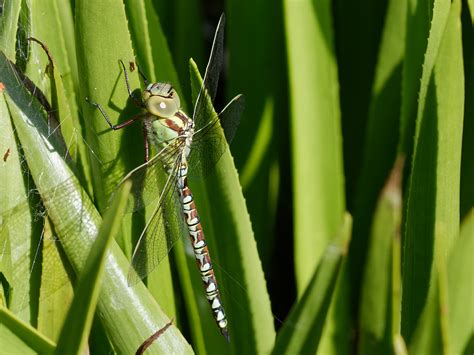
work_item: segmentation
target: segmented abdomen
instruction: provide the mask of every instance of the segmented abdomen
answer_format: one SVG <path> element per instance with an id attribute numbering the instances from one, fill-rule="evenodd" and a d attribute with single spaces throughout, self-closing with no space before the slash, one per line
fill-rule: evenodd
<path id="1" fill-rule="evenodd" d="M 221 300 L 216 279 L 204 234 L 202 228 L 199 217 L 192 194 L 187 182 L 187 163 L 182 161 L 179 174 L 178 188 L 182 207 L 194 253 L 204 286 L 205 292 L 213 313 L 216 322 L 221 332 L 228 341 L 230 338 L 228 332 L 226 315 Z"/>

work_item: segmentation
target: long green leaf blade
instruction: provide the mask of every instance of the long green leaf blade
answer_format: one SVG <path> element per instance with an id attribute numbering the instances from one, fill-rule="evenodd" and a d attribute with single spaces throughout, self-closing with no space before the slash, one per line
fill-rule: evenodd
<path id="1" fill-rule="evenodd" d="M 402 334 L 409 344 L 429 292 L 435 254 L 442 253 L 447 254 L 458 234 L 459 226 L 459 190 L 462 137 L 462 127 L 464 104 L 464 80 L 461 38 L 460 13 L 460 1 L 436 0 L 434 6 L 433 21 L 427 48 L 420 88 L 415 140 L 408 196 L 404 244 L 402 314 Z M 447 250 L 438 250 L 442 245 Z"/>
<path id="2" fill-rule="evenodd" d="M 232 157 L 228 148 L 215 166 L 215 172 L 208 177 L 205 182 L 195 181 L 192 186 L 195 191 L 197 205 L 200 201 L 200 209 L 210 211 L 211 220 L 203 216 L 203 226 L 212 226 L 212 230 L 207 230 L 206 235 L 209 240 L 210 250 L 216 250 L 214 258 L 219 261 L 226 273 L 232 276 L 233 282 L 221 276 L 221 287 L 227 290 L 229 297 L 224 296 L 224 300 L 229 305 L 230 296 L 239 302 L 238 306 L 227 307 L 228 319 L 231 336 L 233 340 L 231 344 L 238 353 L 268 353 L 273 346 L 275 334 L 271 309 L 262 268 L 258 254 L 251 224 Z M 190 70 L 193 98 L 197 97 L 202 81 L 196 64 L 191 60 Z"/>
<path id="3" fill-rule="evenodd" d="M 449 329 L 449 349 L 451 354 L 467 354 L 474 350 L 471 343 L 470 352 L 468 347 L 470 339 L 474 336 L 474 303 L 472 298 L 473 294 L 474 276 L 474 262 L 472 257 L 474 252 L 474 209 L 472 209 L 465 218 L 461 226 L 460 234 L 450 254 L 448 262 L 448 307 Z"/>
<path id="4" fill-rule="evenodd" d="M 126 182 L 122 187 L 114 199 L 110 207 L 106 212 L 97 237 L 92 246 L 85 265 L 79 279 L 76 287 L 74 299 L 72 303 L 57 344 L 56 353 L 63 354 L 68 352 L 75 353 L 83 353 L 85 349 L 97 303 L 101 286 L 101 281 L 105 267 L 106 255 L 108 247 L 120 228 L 120 222 L 124 213 L 131 184 Z"/>
<path id="5" fill-rule="evenodd" d="M 385 182 L 395 161 L 399 134 L 401 107 L 401 92 L 403 61 L 405 54 L 406 0 L 390 0 L 387 9 L 386 17 L 378 57 L 367 125 L 365 132 L 365 146 L 354 201 L 354 217 L 353 236 L 350 248 L 349 259 L 352 283 L 355 287 L 354 292 L 358 289 L 364 275 L 363 266 L 366 261 L 369 241 L 370 230 L 378 198 Z"/>
<path id="6" fill-rule="evenodd" d="M 139 60 L 139 64 L 152 81 L 168 82 L 172 83 L 174 88 L 180 93 L 182 92 L 180 83 L 176 72 L 168 45 L 162 29 L 158 15 L 154 12 L 151 0 L 144 0 L 143 3 L 129 0 L 125 2 L 127 13 L 130 23 L 131 33 Z"/>
<path id="7" fill-rule="evenodd" d="M 295 229 L 295 265 L 298 294 L 302 295 L 330 237 L 334 235 L 343 218 L 345 206 L 343 169 L 337 70 L 335 58 L 330 11 L 330 1 L 286 0 L 284 3 L 289 67 L 291 110 L 291 128 L 292 140 L 294 207 Z M 300 159 L 310 153 L 311 159 Z M 315 44 L 309 48 L 308 43 Z"/>
<path id="8" fill-rule="evenodd" d="M 18 19 L 20 15 L 21 5 L 21 1 L 7 1 L 6 3 L 2 3 L 2 13 L 0 16 L 0 50 L 4 51 L 6 56 L 11 60 L 14 60 L 15 56 L 15 40 L 17 32 L 17 27 Z"/>
<path id="9" fill-rule="evenodd" d="M 331 1 L 285 0 L 284 7 L 288 63 L 291 133 L 291 146 L 293 190 L 294 242 L 294 263 L 297 288 L 297 294 L 301 297 L 331 237 L 335 235 L 343 219 L 345 207 L 344 176 L 342 154 L 339 87 L 331 11 Z M 336 299 L 329 314 L 322 340 L 321 351 L 327 353 L 335 351 L 337 333 L 347 331 L 346 327 L 349 323 L 346 313 L 335 309 L 348 303 L 346 288 L 347 278 L 343 277 L 335 294 Z"/>
<path id="10" fill-rule="evenodd" d="M 393 352 L 392 334 L 399 329 L 392 329 L 392 318 L 391 305 L 395 302 L 392 298 L 392 273 L 397 271 L 399 267 L 392 271 L 392 257 L 394 241 L 400 238 L 400 232 L 402 209 L 401 181 L 403 169 L 403 162 L 400 158 L 394 167 L 379 198 L 374 216 L 369 242 L 369 247 L 363 281 L 362 288 L 360 311 L 360 332 L 359 353 L 364 354 L 382 353 L 387 354 Z"/>
<path id="11" fill-rule="evenodd" d="M 102 105 L 106 111 L 112 123 L 122 122 L 139 112 L 134 108 L 128 98 L 125 82 L 119 60 L 122 60 L 128 66 L 129 61 L 135 61 L 123 3 L 111 0 L 103 1 L 77 0 L 76 5 L 75 17 L 76 21 L 76 43 L 79 68 L 79 75 L 82 79 L 78 102 L 80 103 L 87 127 L 87 140 L 98 159 L 91 158 L 91 164 L 94 172 L 93 177 L 94 194 L 100 210 L 105 210 L 110 196 L 123 176 L 143 161 L 138 157 L 143 157 L 143 151 L 137 143 L 143 139 L 138 124 L 132 129 L 113 132 L 97 109 L 85 101 L 86 97 Z M 132 89 L 139 87 L 138 75 L 129 75 L 130 85 Z"/>
<path id="12" fill-rule="evenodd" d="M 39 237 L 40 232 L 37 227 L 39 223 L 35 222 L 34 212 L 30 208 L 29 203 L 34 204 L 35 200 L 30 198 L 29 194 L 28 177 L 24 177 L 23 172 L 26 167 L 22 159 L 21 150 L 18 146 L 11 120 L 11 116 L 6 103 L 4 94 L 0 92 L 0 154 L 3 159 L 3 167 L 0 171 L 0 220 L 0 246 L 2 251 L 0 255 L 0 272 L 8 283 L 9 299 L 3 302 L 8 302 L 9 310 L 22 320 L 34 324 L 34 316 L 37 311 L 37 305 L 29 301 L 28 295 L 36 293 L 36 289 L 25 275 L 30 275 L 30 269 L 28 259 L 33 258 L 32 251 L 35 242 Z M 16 208 L 21 204 L 25 208 Z"/>
<path id="13" fill-rule="evenodd" d="M 40 269 L 41 274 L 39 292 L 37 324 L 37 329 L 54 341 L 57 342 L 59 336 L 69 309 L 71 305 L 74 294 L 73 284 L 75 280 L 74 276 L 74 272 L 61 246 L 51 221 L 45 217 L 42 234 L 42 240 L 38 241 L 37 249 L 41 248 L 41 253 L 35 256 L 33 268 Z M 30 278 L 32 283 L 36 281 L 37 276 L 34 273 Z M 50 316 L 54 313 L 54 317 Z"/>
<path id="14" fill-rule="evenodd" d="M 407 0 L 407 6 L 406 33 L 411 35 L 406 36 L 404 63 L 403 66 L 402 94 L 401 116 L 399 152 L 405 154 L 409 159 L 413 148 L 413 138 L 417 113 L 418 93 L 420 89 L 420 79 L 422 75 L 424 57 L 427 49 L 428 39 L 430 31 L 430 26 L 433 14 L 433 6 L 434 0 Z"/>
<path id="15" fill-rule="evenodd" d="M 0 336 L 2 347 L 2 352 L 13 354 L 14 353 L 29 354 L 27 353 L 36 354 L 52 354 L 55 348 L 55 344 L 34 329 L 34 328 L 18 319 L 10 312 L 6 309 L 0 306 Z"/>

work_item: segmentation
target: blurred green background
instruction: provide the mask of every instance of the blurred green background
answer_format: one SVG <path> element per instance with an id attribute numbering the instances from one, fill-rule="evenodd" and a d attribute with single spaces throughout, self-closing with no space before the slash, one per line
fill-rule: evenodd
<path id="1" fill-rule="evenodd" d="M 155 342 L 148 353 L 335 354 L 471 354 L 474 350 L 474 172 L 473 49 L 474 0 L 283 0 L 279 1 L 117 0 L 0 0 L 0 178 L 0 347 L 3 353 L 80 353 L 134 353 L 141 343 L 172 320 L 173 324 Z M 127 95 L 119 60 L 137 63 L 151 81 L 170 81 L 180 94 L 184 110 L 190 113 L 200 78 L 192 59 L 203 77 L 217 22 L 225 11 L 225 58 L 215 105 L 217 113 L 235 94 L 244 93 L 246 106 L 234 140 L 209 177 L 190 181 L 213 259 L 229 323 L 231 342 L 227 345 L 214 324 L 187 241 L 177 243 L 168 257 L 146 280 L 146 285 L 128 286 L 126 282 L 130 255 L 153 207 L 121 217 L 127 190 L 110 202 L 118 183 L 130 170 L 143 163 L 143 139 L 139 124 L 115 133 L 84 97 L 102 104 L 115 124 L 139 112 Z M 136 71 L 128 71 L 132 89 L 139 93 L 143 88 Z M 106 239 L 115 238 L 107 255 Z M 46 48 L 27 38 L 36 37 Z"/>

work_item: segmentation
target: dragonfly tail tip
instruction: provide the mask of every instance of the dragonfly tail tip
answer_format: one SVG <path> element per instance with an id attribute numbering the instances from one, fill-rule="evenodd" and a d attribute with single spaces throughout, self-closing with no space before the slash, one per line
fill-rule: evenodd
<path id="1" fill-rule="evenodd" d="M 221 332 L 224 337 L 229 344 L 230 342 L 230 336 L 227 329 L 225 328 L 226 329 L 221 329 Z"/>

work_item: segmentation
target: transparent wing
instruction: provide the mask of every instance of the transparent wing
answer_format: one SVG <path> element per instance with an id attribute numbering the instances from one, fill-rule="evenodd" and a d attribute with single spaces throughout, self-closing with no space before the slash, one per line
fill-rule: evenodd
<path id="1" fill-rule="evenodd" d="M 195 103 L 193 114 L 193 119 L 195 123 L 195 129 L 198 130 L 204 126 L 209 122 L 212 116 L 212 104 L 216 95 L 219 78 L 219 76 L 223 61 L 223 45 L 224 35 L 225 15 L 222 14 L 218 23 L 213 42 L 202 85 Z M 211 105 L 206 102 L 210 99 Z"/>
<path id="2" fill-rule="evenodd" d="M 216 164 L 233 139 L 237 128 L 239 124 L 241 115 L 244 109 L 245 101 L 243 95 L 238 95 L 232 99 L 217 117 L 215 116 L 210 122 L 195 133 L 189 158 L 189 174 L 193 177 L 200 177 L 208 175 L 213 169 Z"/>
<path id="3" fill-rule="evenodd" d="M 173 140 L 170 144 L 163 149 L 150 160 L 134 169 L 122 179 L 117 188 L 116 192 L 124 181 L 129 180 L 133 183 L 127 207 L 127 212 L 135 212 L 142 209 L 152 203 L 157 201 L 162 191 L 160 188 L 160 181 L 165 181 L 166 169 L 172 169 L 177 156 L 180 154 L 185 144 L 185 139 L 178 138 Z"/>
<path id="4" fill-rule="evenodd" d="M 132 255 L 132 265 L 128 274 L 128 284 L 133 285 L 148 275 L 160 262 L 164 258 L 168 255 L 169 251 L 184 232 L 184 221 L 179 203 L 179 199 L 177 192 L 178 157 L 177 156 L 172 170 L 169 174 L 159 196 L 159 200 L 140 237 Z M 164 170 L 160 173 L 166 173 Z"/>
<path id="5" fill-rule="evenodd" d="M 224 108 L 218 115 L 218 120 L 224 132 L 225 137 L 228 145 L 230 145 L 235 135 L 237 129 L 240 122 L 241 115 L 244 110 L 245 106 L 245 98 L 241 93 L 232 99 Z"/>

